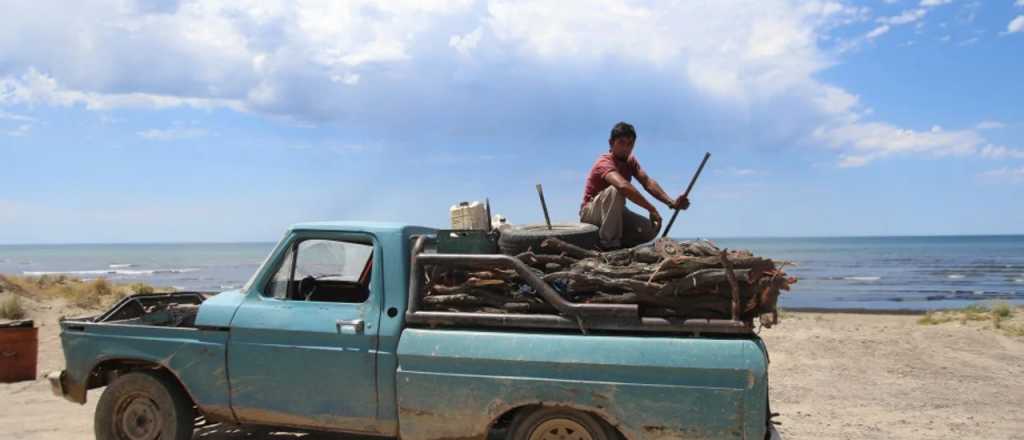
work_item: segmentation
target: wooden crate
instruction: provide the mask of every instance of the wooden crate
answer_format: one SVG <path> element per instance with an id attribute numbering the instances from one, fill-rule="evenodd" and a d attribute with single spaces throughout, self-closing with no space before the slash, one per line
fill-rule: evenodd
<path id="1" fill-rule="evenodd" d="M 0 325 L 0 383 L 6 383 L 36 379 L 37 371 L 38 341 L 38 330 L 29 322 L 27 326 L 5 327 Z"/>

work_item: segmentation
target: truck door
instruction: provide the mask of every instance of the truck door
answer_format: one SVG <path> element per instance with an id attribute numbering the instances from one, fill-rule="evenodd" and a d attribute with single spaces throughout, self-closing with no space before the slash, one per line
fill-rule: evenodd
<path id="1" fill-rule="evenodd" d="M 231 322 L 228 362 L 232 409 L 240 422 L 371 433 L 378 432 L 376 359 L 380 306 L 383 296 L 380 249 L 371 236 L 364 234 L 326 235 L 296 233 L 268 267 L 266 279 L 254 283 Z"/>

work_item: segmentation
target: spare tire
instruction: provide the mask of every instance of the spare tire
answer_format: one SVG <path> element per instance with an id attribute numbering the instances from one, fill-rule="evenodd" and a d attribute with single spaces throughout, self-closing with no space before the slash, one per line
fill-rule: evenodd
<path id="1" fill-rule="evenodd" d="M 502 253 L 509 255 L 515 255 L 526 251 L 532 248 L 535 251 L 539 250 L 541 242 L 548 238 L 555 238 L 586 249 L 595 249 L 599 242 L 598 227 L 590 224 L 580 223 L 564 223 L 562 224 L 553 224 L 550 231 L 546 224 L 512 225 L 501 228 L 501 234 L 499 240 L 499 247 Z"/>

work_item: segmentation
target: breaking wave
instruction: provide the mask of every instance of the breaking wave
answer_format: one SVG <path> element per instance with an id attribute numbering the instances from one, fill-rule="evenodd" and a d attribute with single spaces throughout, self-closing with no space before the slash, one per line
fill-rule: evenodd
<path id="1" fill-rule="evenodd" d="M 136 276 L 144 276 L 160 274 L 175 274 L 195 272 L 201 270 L 197 268 L 156 269 L 142 270 L 131 270 L 127 269 L 111 268 L 112 269 L 90 270 L 45 271 L 23 271 L 22 274 L 28 276 L 59 275 L 88 275 L 92 276 L 105 275 Z"/>

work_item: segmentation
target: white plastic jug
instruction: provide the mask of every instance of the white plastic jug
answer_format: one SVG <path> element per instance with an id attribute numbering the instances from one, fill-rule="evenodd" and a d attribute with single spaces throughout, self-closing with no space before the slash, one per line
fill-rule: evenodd
<path id="1" fill-rule="evenodd" d="M 489 221 L 484 203 L 477 201 L 472 202 L 461 202 L 457 205 L 452 206 L 450 209 L 451 225 L 452 229 L 461 230 L 487 230 Z"/>

